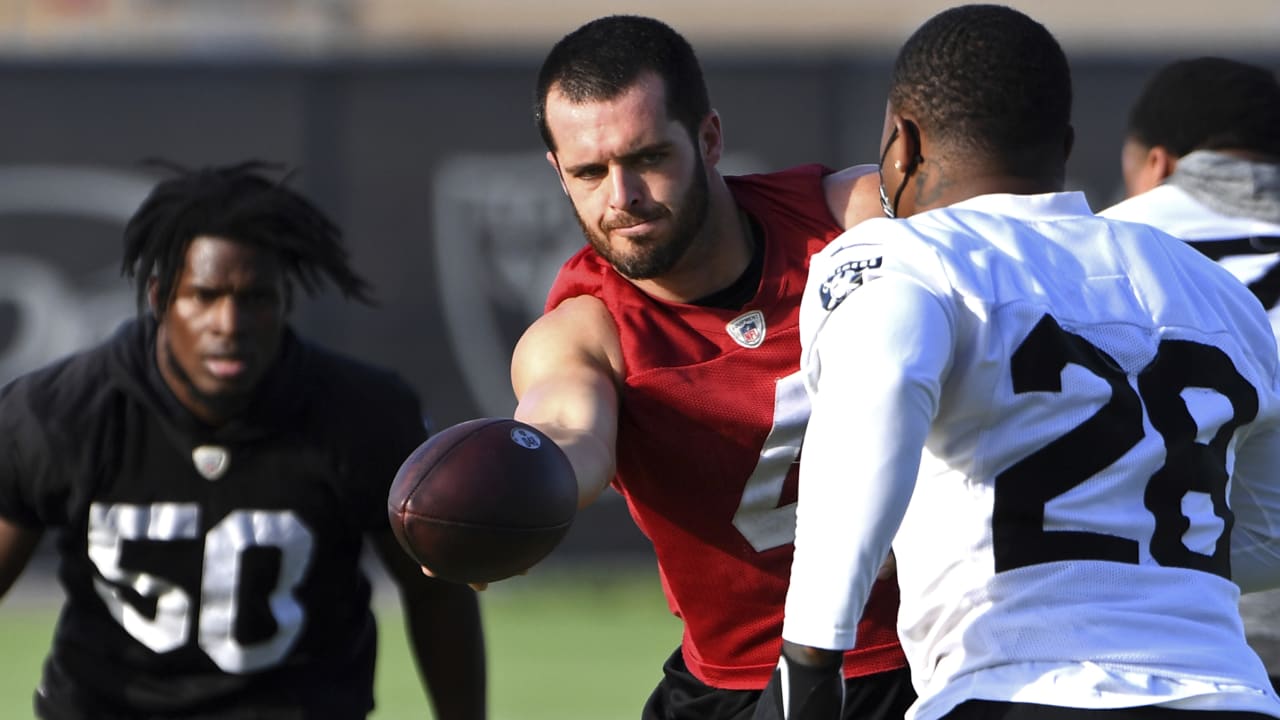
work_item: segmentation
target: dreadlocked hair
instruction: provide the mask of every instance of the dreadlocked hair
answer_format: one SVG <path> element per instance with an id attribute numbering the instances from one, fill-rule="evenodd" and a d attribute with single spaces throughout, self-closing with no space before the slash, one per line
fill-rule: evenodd
<path id="1" fill-rule="evenodd" d="M 1006 171 L 1018 176 L 1034 176 L 1063 161 L 1062 149 L 1070 134 L 1072 86 L 1068 62 L 1060 45 L 1044 26 L 1016 10 L 999 5 L 977 4 L 957 7 L 941 12 L 926 22 L 904 43 L 894 66 L 889 100 L 896 111 L 915 113 L 936 139 L 955 151 L 1001 163 Z"/>
<path id="2" fill-rule="evenodd" d="M 338 227 L 312 203 L 286 186 L 291 173 L 274 182 L 263 173 L 280 170 L 280 166 L 255 160 L 232 165 L 189 169 L 162 161 L 148 161 L 149 165 L 162 167 L 176 175 L 157 184 L 125 226 L 122 274 L 136 281 L 139 312 L 146 306 L 148 278 L 157 281 L 157 316 L 167 310 L 190 243 L 199 236 L 217 237 L 276 251 L 285 270 L 287 298 L 291 296 L 293 282 L 301 286 L 308 295 L 315 295 L 329 280 L 347 297 L 372 305 L 369 284 L 350 267 L 349 256 Z"/>

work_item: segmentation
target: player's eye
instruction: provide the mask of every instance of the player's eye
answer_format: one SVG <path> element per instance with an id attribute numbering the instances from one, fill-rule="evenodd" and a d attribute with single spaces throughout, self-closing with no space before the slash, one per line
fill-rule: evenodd
<path id="1" fill-rule="evenodd" d="M 667 155 L 665 152 L 649 152 L 637 156 L 636 161 L 637 165 L 644 167 L 653 167 L 661 164 L 666 159 Z"/>
<path id="2" fill-rule="evenodd" d="M 251 307 L 265 307 L 275 305 L 278 299 L 278 295 L 274 290 L 266 289 L 249 292 L 242 294 L 240 298 L 243 303 Z"/>

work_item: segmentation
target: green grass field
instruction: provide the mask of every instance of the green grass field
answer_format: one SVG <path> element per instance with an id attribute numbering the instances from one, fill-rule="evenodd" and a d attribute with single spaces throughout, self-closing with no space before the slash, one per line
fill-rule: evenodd
<path id="1" fill-rule="evenodd" d="M 652 565 L 594 565 L 590 569 L 540 568 L 530 575 L 495 584 L 481 595 L 488 647 L 490 719 L 499 720 L 626 720 L 637 717 L 642 704 L 659 678 L 661 664 L 681 639 L 679 624 L 668 612 Z M 50 637 L 55 608 L 30 602 L 0 604 L 0 717 L 21 719 L 29 714 L 30 699 Z M 375 720 L 431 717 L 423 712 L 427 704 L 404 639 L 398 606 L 393 602 L 379 607 L 380 639 Z"/>

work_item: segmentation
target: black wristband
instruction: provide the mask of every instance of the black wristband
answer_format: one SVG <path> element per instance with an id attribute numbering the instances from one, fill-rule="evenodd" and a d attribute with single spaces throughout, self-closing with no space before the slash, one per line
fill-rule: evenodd
<path id="1" fill-rule="evenodd" d="M 792 661 L 784 653 L 773 675 L 757 703 L 753 720 L 838 720 L 842 716 L 845 685 L 840 664 L 822 667 L 809 666 Z"/>

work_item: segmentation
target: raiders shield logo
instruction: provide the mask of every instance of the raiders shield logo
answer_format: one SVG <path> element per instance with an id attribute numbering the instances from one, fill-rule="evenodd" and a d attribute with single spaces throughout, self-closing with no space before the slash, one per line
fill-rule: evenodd
<path id="1" fill-rule="evenodd" d="M 94 166 L 14 165 L 0 163 L 0 306 L 12 317 L 0 325 L 19 328 L 18 332 L 0 331 L 0 385 L 69 353 L 99 342 L 122 321 L 137 314 L 132 289 L 118 280 L 118 256 L 113 249 L 100 249 L 100 230 L 106 226 L 120 232 L 156 181 L 147 175 Z M 32 230 L 23 220 L 32 214 L 54 218 L 58 221 L 38 243 L 22 236 Z M 92 220 L 94 231 L 80 230 L 81 219 Z M 76 258 L 74 264 L 60 258 Z"/>
<path id="2" fill-rule="evenodd" d="M 761 311 L 756 310 L 744 314 L 730 321 L 726 326 L 726 332 L 740 345 L 747 348 L 756 348 L 760 346 L 765 338 L 766 330 L 765 320 Z"/>
<path id="3" fill-rule="evenodd" d="M 862 259 L 846 262 L 839 266 L 824 280 L 819 289 L 820 300 L 824 309 L 828 311 L 834 310 L 847 296 L 863 284 L 863 271 L 881 268 L 883 261 L 883 257 L 877 257 L 870 259 Z"/>
<path id="4" fill-rule="evenodd" d="M 195 448 L 192 452 L 192 457 L 195 468 L 206 479 L 212 481 L 220 479 L 226 472 L 229 467 L 229 451 L 224 447 L 209 445 L 203 445 Z"/>

